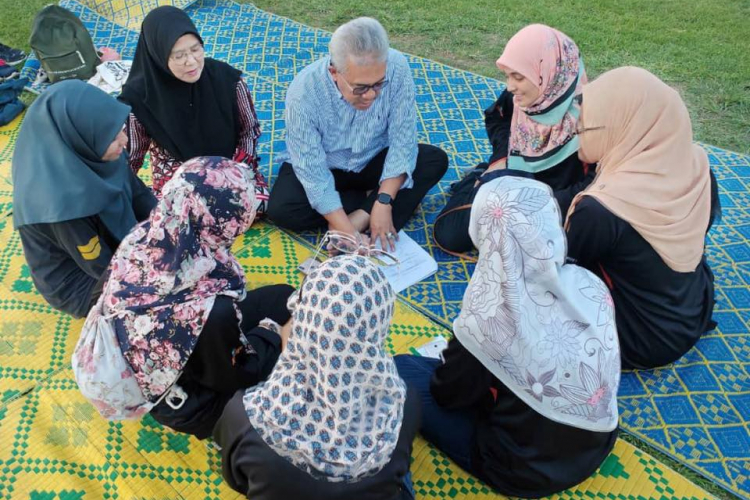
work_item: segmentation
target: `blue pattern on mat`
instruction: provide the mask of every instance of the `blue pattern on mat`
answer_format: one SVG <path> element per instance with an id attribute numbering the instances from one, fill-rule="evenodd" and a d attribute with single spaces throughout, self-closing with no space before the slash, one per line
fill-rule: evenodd
<path id="1" fill-rule="evenodd" d="M 691 352 L 671 367 L 653 371 L 624 373 L 619 396 L 622 428 L 744 498 L 750 499 L 750 334 L 750 243 L 750 157 L 706 145 L 719 185 L 724 212 L 723 220 L 708 236 L 707 253 L 716 276 L 718 329 L 706 335 Z M 489 154 L 481 111 L 494 100 L 502 86 L 496 81 L 417 57 L 409 57 L 417 90 L 420 141 L 440 145 L 450 156 L 451 166 L 444 180 L 430 193 L 406 229 L 414 239 L 424 245 L 440 264 L 438 274 L 404 291 L 402 299 L 447 327 L 458 311 L 473 265 L 445 254 L 432 245 L 431 224 L 445 202 L 448 186 Z M 201 0 L 186 8 L 206 40 L 208 53 L 245 70 L 262 124 L 261 162 L 271 180 L 276 167 L 269 160 L 283 148 L 283 114 L 285 89 L 297 71 L 326 53 L 330 34 L 259 10 L 251 5 L 241 5 L 222 0 Z M 78 14 L 90 30 L 97 45 L 114 47 L 127 57 L 132 57 L 138 34 L 115 25 L 71 0 L 63 0 L 62 4 Z M 300 236 L 312 244 L 317 235 L 305 234 Z"/>

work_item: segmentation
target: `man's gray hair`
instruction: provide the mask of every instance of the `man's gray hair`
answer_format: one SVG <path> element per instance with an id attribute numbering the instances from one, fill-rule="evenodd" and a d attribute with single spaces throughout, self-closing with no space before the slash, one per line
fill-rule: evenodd
<path id="1" fill-rule="evenodd" d="M 341 25 L 333 34 L 329 46 L 332 64 L 339 72 L 346 73 L 347 58 L 351 57 L 357 65 L 362 65 L 375 62 L 384 62 L 387 58 L 389 43 L 386 31 L 378 21 L 369 17 L 360 17 Z"/>

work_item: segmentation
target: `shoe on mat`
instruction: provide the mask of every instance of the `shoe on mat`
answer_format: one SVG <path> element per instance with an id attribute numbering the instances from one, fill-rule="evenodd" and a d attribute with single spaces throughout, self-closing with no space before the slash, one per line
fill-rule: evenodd
<path id="1" fill-rule="evenodd" d="M 48 76 L 43 68 L 39 68 L 35 79 L 33 83 L 33 85 L 40 85 L 48 82 Z"/>
<path id="2" fill-rule="evenodd" d="M 0 82 L 18 77 L 19 73 L 17 69 L 11 65 L 5 64 L 0 64 Z"/>
<path id="3" fill-rule="evenodd" d="M 16 49 L 0 43 L 0 59 L 3 59 L 7 64 L 11 65 L 15 65 L 19 64 L 25 60 L 27 56 L 25 52 L 19 49 Z"/>

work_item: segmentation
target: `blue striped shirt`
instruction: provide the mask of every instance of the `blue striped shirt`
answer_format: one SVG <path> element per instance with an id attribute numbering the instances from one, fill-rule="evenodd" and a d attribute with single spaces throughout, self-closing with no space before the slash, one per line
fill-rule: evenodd
<path id="1" fill-rule="evenodd" d="M 330 57 L 326 57 L 307 66 L 295 78 L 287 91 L 285 115 L 287 151 L 278 155 L 278 161 L 289 161 L 304 188 L 311 206 L 318 212 L 325 215 L 343 207 L 336 189 L 331 169 L 359 172 L 384 148 L 389 147 L 380 181 L 408 174 L 402 188 L 412 188 L 412 174 L 416 164 L 417 152 L 416 108 L 414 85 L 409 66 L 403 54 L 390 48 L 387 57 L 386 77 L 388 84 L 369 108 L 363 111 L 355 109 L 342 96 L 329 72 Z"/>

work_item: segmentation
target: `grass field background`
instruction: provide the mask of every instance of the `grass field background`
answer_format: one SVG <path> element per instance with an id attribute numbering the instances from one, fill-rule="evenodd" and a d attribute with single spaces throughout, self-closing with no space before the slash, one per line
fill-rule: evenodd
<path id="1" fill-rule="evenodd" d="M 504 0 L 310 0 L 300 1 L 278 0 L 258 0 L 253 3 L 260 8 L 315 27 L 331 30 L 346 20 L 363 15 L 377 17 L 384 25 L 392 38 L 392 45 L 400 50 L 488 76 L 501 77 L 494 64 L 508 39 L 526 24 L 537 22 L 548 24 L 565 32 L 580 45 L 590 78 L 617 66 L 636 65 L 648 69 L 681 91 L 691 112 L 696 139 L 742 153 L 750 152 L 750 0 L 664 0 L 657 2 L 645 0 L 568 0 L 557 2 L 534 0 L 523 2 Z M 31 22 L 35 12 L 50 0 L 0 0 L 0 42 L 27 49 Z"/>

